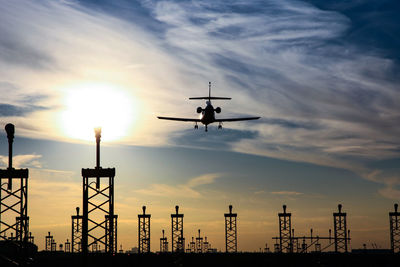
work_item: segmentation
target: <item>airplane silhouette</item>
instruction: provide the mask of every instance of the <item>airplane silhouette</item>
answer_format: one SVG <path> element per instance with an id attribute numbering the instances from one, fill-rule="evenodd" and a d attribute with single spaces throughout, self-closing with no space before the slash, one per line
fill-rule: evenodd
<path id="1" fill-rule="evenodd" d="M 211 100 L 231 100 L 231 98 L 225 97 L 211 97 L 211 82 L 209 82 L 209 95 L 205 97 L 190 97 L 189 100 L 206 100 L 206 107 L 203 109 L 202 107 L 198 107 L 196 111 L 201 114 L 199 119 L 186 118 L 164 117 L 158 116 L 157 119 L 169 120 L 191 122 L 195 122 L 194 129 L 198 129 L 197 123 L 200 122 L 205 125 L 205 131 L 208 132 L 208 125 L 215 122 L 219 122 L 218 129 L 222 129 L 222 122 L 240 121 L 251 120 L 256 120 L 261 117 L 253 117 L 235 118 L 215 119 L 215 112 L 220 114 L 221 110 L 220 106 L 214 109 L 212 105 Z"/>

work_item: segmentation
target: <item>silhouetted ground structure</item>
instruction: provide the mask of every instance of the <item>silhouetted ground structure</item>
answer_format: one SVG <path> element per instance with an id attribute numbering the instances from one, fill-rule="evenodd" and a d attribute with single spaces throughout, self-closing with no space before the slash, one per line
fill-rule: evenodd
<path id="1" fill-rule="evenodd" d="M 293 241 L 292 234 L 291 217 L 291 213 L 287 213 L 286 210 L 286 205 L 283 205 L 283 213 L 278 213 L 279 221 L 279 252 L 285 252 L 289 253 L 293 252 Z"/>
<path id="2" fill-rule="evenodd" d="M 398 212 L 398 205 L 397 202 L 394 206 L 395 211 L 389 213 L 390 225 L 390 236 L 391 248 L 392 252 L 399 253 L 400 251 L 400 212 Z"/>
<path id="3" fill-rule="evenodd" d="M 225 250 L 227 253 L 232 252 L 237 252 L 237 213 L 232 213 L 232 205 L 229 205 L 229 213 L 225 213 L 224 215 L 225 219 Z"/>
<path id="4" fill-rule="evenodd" d="M 114 184 L 115 168 L 103 169 L 100 165 L 100 130 L 96 129 L 96 167 L 92 169 L 82 169 L 83 183 L 83 214 L 79 215 L 79 207 L 76 214 L 72 216 L 72 242 L 60 243 L 57 251 L 57 244 L 49 231 L 45 239 L 45 250 L 37 253 L 37 246 L 33 244 L 34 238 L 29 231 L 29 218 L 27 212 L 28 184 L 28 169 L 15 170 L 12 166 L 12 146 L 14 135 L 14 125 L 8 124 L 6 128 L 9 145 L 9 167 L 5 170 L 0 170 L 1 183 L 0 198 L 0 267 L 13 266 L 97 266 L 191 266 L 313 266 L 400 266 L 400 215 L 397 204 L 394 205 L 394 212 L 389 212 L 391 249 L 365 249 L 350 249 L 350 231 L 347 227 L 347 213 L 342 211 L 342 205 L 338 204 L 338 211 L 333 213 L 334 233 L 333 238 L 329 229 L 329 237 L 314 236 L 312 228 L 309 236 L 295 236 L 292 226 L 292 214 L 286 211 L 286 205 L 283 206 L 283 212 L 279 213 L 279 237 L 273 237 L 276 241 L 274 253 L 270 253 L 267 244 L 263 253 L 248 253 L 237 253 L 237 214 L 232 212 L 232 205 L 229 206 L 229 213 L 225 213 L 225 239 L 226 253 L 216 253 L 206 238 L 202 236 L 199 228 L 197 238 L 193 238 L 184 254 L 185 240 L 183 234 L 183 214 L 179 214 L 179 206 L 175 206 L 175 213 L 171 214 L 172 240 L 172 253 L 168 252 L 168 242 L 163 229 L 160 241 L 160 253 L 150 253 L 150 214 L 146 214 L 146 207 L 143 205 L 143 214 L 138 214 L 139 238 L 139 253 L 131 254 L 123 253 L 122 248 L 117 254 L 117 217 L 114 213 Z M 329 244 L 322 248 L 320 240 L 329 240 Z M 101 178 L 108 178 L 108 183 L 100 183 Z M 3 216 L 12 213 L 7 222 Z M 330 247 L 335 252 L 324 252 Z M 93 215 L 97 211 L 97 216 Z M 310 249 L 314 245 L 314 250 Z"/>
<path id="5" fill-rule="evenodd" d="M 193 236 L 191 241 L 188 245 L 188 249 L 185 251 L 188 253 L 194 253 L 196 250 L 196 244 L 194 240 L 194 238 Z"/>
<path id="6" fill-rule="evenodd" d="M 179 206 L 175 207 L 176 212 L 175 214 L 171 214 L 171 222 L 172 242 L 172 246 L 171 248 L 172 252 L 184 252 L 185 244 L 185 240 L 183 236 L 183 220 L 184 214 L 179 214 Z"/>
<path id="7" fill-rule="evenodd" d="M 72 245 L 71 243 L 72 252 L 80 252 L 82 251 L 81 247 L 82 248 L 81 244 L 82 242 L 82 215 L 79 214 L 79 207 L 76 207 L 76 215 L 72 215 L 71 218 L 72 226 L 71 237 Z"/>
<path id="8" fill-rule="evenodd" d="M 205 236 L 204 239 L 203 246 L 203 250 L 205 253 L 209 252 L 211 248 L 211 244 L 207 241 L 207 236 Z"/>
<path id="9" fill-rule="evenodd" d="M 70 244 L 69 239 L 67 239 L 67 241 L 65 243 L 64 247 L 65 247 L 64 251 L 68 253 L 71 252 L 71 242 Z"/>
<path id="10" fill-rule="evenodd" d="M 28 243 L 24 246 L 22 248 L 19 244 L 12 240 L 2 240 L 0 243 L 0 267 L 11 266 L 23 266 L 30 262 L 32 262 L 35 255 L 39 255 L 37 253 L 38 247 L 32 243 Z"/>
<path id="11" fill-rule="evenodd" d="M 345 212 L 342 212 L 342 206 L 340 203 L 338 206 L 338 212 L 333 213 L 334 221 L 334 236 L 335 248 L 335 252 L 348 252 L 348 244 L 350 241 L 350 230 L 347 230 L 347 223 L 346 219 L 347 215 Z"/>
<path id="12" fill-rule="evenodd" d="M 29 227 L 28 206 L 27 207 L 28 199 L 28 181 L 29 173 L 28 169 L 17 169 L 13 168 L 13 143 L 15 131 L 15 128 L 13 124 L 7 124 L 5 128 L 7 135 L 9 147 L 8 168 L 4 170 L 0 168 L 0 240 L 12 240 L 18 243 L 19 246 L 22 246 L 28 242 Z"/>
<path id="13" fill-rule="evenodd" d="M 143 210 L 143 214 L 139 214 L 138 217 L 138 238 L 139 250 L 138 248 L 139 253 L 149 253 L 150 251 L 150 220 L 151 216 L 150 214 L 146 214 L 146 206 L 143 206 L 142 209 Z"/>
<path id="14" fill-rule="evenodd" d="M 5 127 L 9 146 L 8 167 L 6 170 L 0 169 L 0 258 L 6 262 L 26 263 L 31 254 L 37 251 L 37 247 L 33 244 L 34 238 L 29 231 L 28 200 L 28 181 L 29 173 L 28 169 L 17 169 L 13 168 L 13 144 L 15 132 L 15 126 L 9 123 Z"/>
<path id="15" fill-rule="evenodd" d="M 53 237 L 49 231 L 48 234 L 45 238 L 45 251 L 55 251 L 53 245 L 52 245 L 54 242 Z"/>
<path id="16" fill-rule="evenodd" d="M 160 239 L 160 252 L 163 253 L 168 252 L 168 241 L 166 236 L 165 235 L 165 231 L 163 228 L 162 233 L 162 237 Z"/>
<path id="17" fill-rule="evenodd" d="M 199 228 L 198 230 L 198 237 L 196 237 L 196 253 L 203 253 L 203 237 L 201 237 L 200 232 L 201 232 Z"/>
<path id="18" fill-rule="evenodd" d="M 310 229 L 310 236 L 295 236 L 292 226 L 292 214 L 287 212 L 286 211 L 286 205 L 283 205 L 283 212 L 278 213 L 279 223 L 279 237 L 272 237 L 275 239 L 274 250 L 275 253 L 296 253 L 319 252 L 327 251 L 333 245 L 335 252 L 340 253 L 350 252 L 348 246 L 350 243 L 350 230 L 347 229 L 346 213 L 342 212 L 342 205 L 338 204 L 338 212 L 333 212 L 334 230 L 334 237 L 331 236 L 331 231 L 329 228 L 329 236 L 326 237 L 317 235 L 313 236 L 313 229 Z M 329 244 L 325 244 L 322 248 L 320 241 L 327 240 Z M 267 246 L 265 250 L 268 250 Z"/>
<path id="19" fill-rule="evenodd" d="M 82 226 L 82 240 L 81 244 L 83 253 L 88 253 L 90 248 L 97 250 L 99 245 L 104 246 L 105 252 L 113 254 L 117 252 L 117 215 L 114 214 L 114 186 L 115 168 L 102 168 L 100 165 L 100 147 L 101 131 L 100 127 L 95 129 L 96 143 L 96 167 L 93 169 L 82 169 L 83 185 L 83 203 Z M 101 185 L 100 180 L 109 180 Z"/>
<path id="20" fill-rule="evenodd" d="M 180 253 L 176 254 L 168 253 L 155 254 L 151 253 L 133 254 L 117 254 L 113 255 L 104 253 L 89 253 L 87 261 L 87 266 L 94 266 L 98 267 L 107 266 L 184 266 L 192 267 L 203 266 L 308 266 L 380 266 L 397 266 L 400 259 L 400 254 L 368 252 L 361 250 L 360 253 L 310 253 L 306 254 L 290 253 L 205 253 L 201 254 L 193 253 Z M 59 252 L 39 252 L 31 261 L 30 266 L 47 267 L 82 266 L 82 258 L 81 254 L 75 254 Z M 0 259 L 0 266 L 15 266 Z"/>

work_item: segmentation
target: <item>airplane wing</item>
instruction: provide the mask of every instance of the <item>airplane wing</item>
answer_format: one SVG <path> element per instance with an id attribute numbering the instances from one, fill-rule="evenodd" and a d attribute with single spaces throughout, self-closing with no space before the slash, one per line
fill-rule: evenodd
<path id="1" fill-rule="evenodd" d="M 215 119 L 215 122 L 224 122 L 239 121 L 252 120 L 256 120 L 260 118 L 261 117 L 246 117 L 244 118 L 233 118 L 219 119 Z"/>
<path id="2" fill-rule="evenodd" d="M 161 117 L 159 116 L 156 118 L 166 120 L 182 121 L 196 122 L 200 122 L 200 119 L 183 118 L 165 117 Z"/>

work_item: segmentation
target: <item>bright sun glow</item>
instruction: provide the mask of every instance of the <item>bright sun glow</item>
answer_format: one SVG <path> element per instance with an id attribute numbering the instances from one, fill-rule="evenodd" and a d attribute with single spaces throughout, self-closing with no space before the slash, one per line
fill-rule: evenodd
<path id="1" fill-rule="evenodd" d="M 128 134 L 135 121 L 137 114 L 134 101 L 133 96 L 124 89 L 111 85 L 88 83 L 66 89 L 65 111 L 62 116 L 62 126 L 64 133 L 73 138 L 83 140 L 94 140 L 94 127 L 102 127 L 102 140 L 110 141 L 120 139 Z"/>

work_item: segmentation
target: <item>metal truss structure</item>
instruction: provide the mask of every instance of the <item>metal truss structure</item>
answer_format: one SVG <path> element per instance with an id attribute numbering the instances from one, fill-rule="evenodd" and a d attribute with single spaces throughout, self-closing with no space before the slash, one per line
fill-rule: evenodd
<path id="1" fill-rule="evenodd" d="M 114 186 L 115 168 L 104 168 L 100 167 L 100 145 L 101 131 L 100 127 L 95 129 L 96 141 L 96 167 L 93 169 L 82 169 L 83 185 L 83 203 L 82 226 L 82 252 L 86 255 L 93 244 L 104 246 L 104 252 L 112 254 L 117 252 L 117 215 L 114 214 Z M 100 184 L 100 179 L 106 179 L 106 183 Z"/>
<path id="2" fill-rule="evenodd" d="M 185 244 L 185 240 L 183 236 L 183 219 L 184 215 L 183 214 L 179 214 L 179 205 L 174 208 L 176 209 L 176 213 L 175 214 L 171 214 L 172 238 L 172 252 L 184 252 Z"/>
<path id="3" fill-rule="evenodd" d="M 390 224 L 390 236 L 391 250 L 395 253 L 399 253 L 400 251 L 400 214 L 398 211 L 398 204 L 394 204 L 394 212 L 390 212 L 389 214 Z"/>
<path id="4" fill-rule="evenodd" d="M 146 206 L 142 206 L 143 214 L 139 214 L 138 217 L 138 252 L 141 253 L 149 253 L 150 251 L 150 220 L 151 216 L 152 215 L 144 213 L 146 212 Z"/>
<path id="5" fill-rule="evenodd" d="M 225 239 L 226 251 L 227 253 L 232 252 L 236 253 L 237 251 L 237 213 L 232 213 L 232 205 L 229 205 L 229 213 L 225 213 L 224 215 L 225 219 Z"/>
<path id="6" fill-rule="evenodd" d="M 28 169 L 15 169 L 12 165 L 12 146 L 14 138 L 15 128 L 13 124 L 7 124 L 5 128 L 7 135 L 9 147 L 9 153 L 8 168 L 4 170 L 0 168 L 0 239 L 7 240 L 7 239 L 15 241 L 22 249 L 29 241 L 29 235 L 28 198 L 28 181 L 29 173 Z"/>

